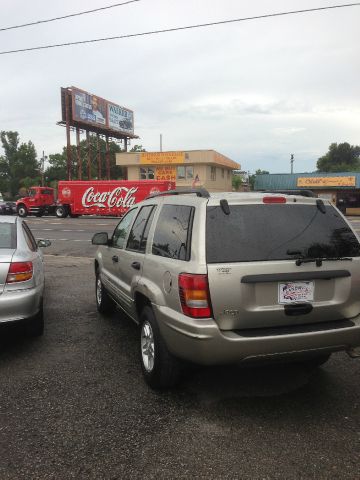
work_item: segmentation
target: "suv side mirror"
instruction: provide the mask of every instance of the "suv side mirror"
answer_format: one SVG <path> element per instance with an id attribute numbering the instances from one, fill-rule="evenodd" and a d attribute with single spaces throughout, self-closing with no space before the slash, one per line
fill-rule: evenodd
<path id="1" fill-rule="evenodd" d="M 108 233 L 104 232 L 99 232 L 101 233 L 96 233 L 92 238 L 92 244 L 95 245 L 108 245 L 109 241 L 108 237 Z"/>
<path id="2" fill-rule="evenodd" d="M 37 243 L 38 247 L 49 247 L 51 245 L 51 241 L 46 239 L 39 239 Z"/>

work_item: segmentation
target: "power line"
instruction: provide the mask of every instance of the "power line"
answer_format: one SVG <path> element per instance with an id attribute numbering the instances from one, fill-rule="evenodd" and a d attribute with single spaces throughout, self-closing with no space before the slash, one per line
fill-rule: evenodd
<path id="1" fill-rule="evenodd" d="M 311 12 L 355 6 L 360 6 L 360 2 L 355 3 L 315 8 L 284 12 L 275 13 L 242 18 L 226 20 L 201 24 L 157 30 L 131 34 L 130 34 L 87 40 L 40 46 L 28 48 L 5 51 L 0 52 L 1 55 L 24 52 L 61 47 L 107 41 L 112 40 L 136 37 L 145 36 L 163 33 L 193 29 L 198 28 L 214 26 L 239 22 L 261 19 Z"/>
<path id="2" fill-rule="evenodd" d="M 140 1 L 141 0 L 128 0 L 128 1 L 94 9 L 80 12 L 67 15 L 44 20 L 40 20 L 28 23 L 2 28 L 0 28 L 0 31 L 4 31 L 8 30 L 21 28 L 29 26 L 41 24 L 56 21 L 87 14 L 105 10 L 132 3 Z"/>

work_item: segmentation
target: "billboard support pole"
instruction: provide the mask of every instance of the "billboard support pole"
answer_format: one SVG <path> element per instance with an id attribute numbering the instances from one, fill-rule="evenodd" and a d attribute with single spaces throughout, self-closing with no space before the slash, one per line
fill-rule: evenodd
<path id="1" fill-rule="evenodd" d="M 90 141 L 90 134 L 88 130 L 86 131 L 87 149 L 87 172 L 88 180 L 91 180 L 91 160 Z"/>
<path id="2" fill-rule="evenodd" d="M 101 180 L 101 173 L 102 167 L 100 147 L 100 137 L 98 133 L 97 135 L 97 152 L 98 170 L 98 180 Z"/>
<path id="3" fill-rule="evenodd" d="M 71 96 L 67 90 L 66 95 L 66 103 L 65 107 L 66 115 L 66 126 L 67 148 L 67 176 L 68 180 L 71 180 L 72 160 L 71 142 L 70 133 L 70 108 Z"/>
<path id="4" fill-rule="evenodd" d="M 77 155 L 78 173 L 78 179 L 81 180 L 82 180 L 82 161 L 80 147 L 80 132 L 79 128 L 76 128 L 76 140 L 77 148 L 76 146 L 77 151 Z"/>
<path id="5" fill-rule="evenodd" d="M 110 180 L 110 159 L 109 142 L 109 138 L 107 134 L 106 136 L 106 174 L 107 180 Z"/>

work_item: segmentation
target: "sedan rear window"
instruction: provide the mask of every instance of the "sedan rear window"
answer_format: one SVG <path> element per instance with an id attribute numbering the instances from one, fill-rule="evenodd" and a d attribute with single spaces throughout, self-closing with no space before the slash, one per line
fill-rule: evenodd
<path id="1" fill-rule="evenodd" d="M 208 263 L 246 262 L 251 261 L 280 260 L 288 260 L 294 258 L 317 258 L 352 257 L 360 256 L 360 245 L 355 235 L 337 211 L 332 206 L 326 206 L 323 214 L 315 205 L 287 204 L 273 205 L 230 205 L 230 215 L 225 215 L 221 207 L 207 207 L 207 237 L 206 251 Z"/>
<path id="2" fill-rule="evenodd" d="M 0 223 L 0 249 L 15 249 L 16 247 L 16 233 L 15 224 L 4 223 Z"/>

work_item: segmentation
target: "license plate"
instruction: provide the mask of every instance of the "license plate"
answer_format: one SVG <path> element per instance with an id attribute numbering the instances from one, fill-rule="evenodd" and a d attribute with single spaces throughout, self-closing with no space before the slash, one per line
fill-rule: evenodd
<path id="1" fill-rule="evenodd" d="M 302 282 L 298 282 L 278 283 L 278 300 L 279 304 L 284 304 L 302 302 L 308 302 L 314 300 L 314 281 L 306 281 Z"/>

